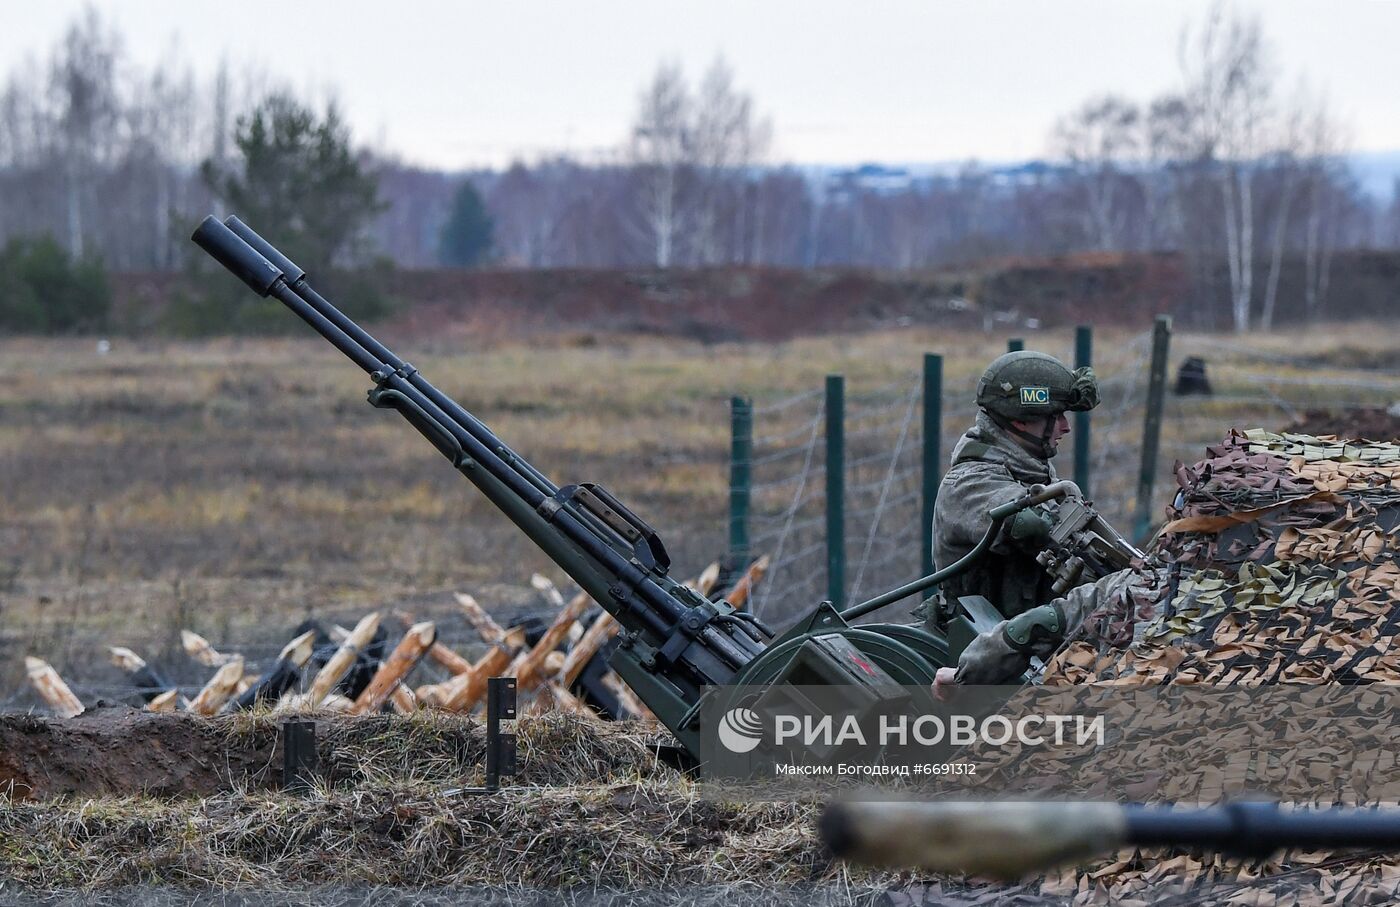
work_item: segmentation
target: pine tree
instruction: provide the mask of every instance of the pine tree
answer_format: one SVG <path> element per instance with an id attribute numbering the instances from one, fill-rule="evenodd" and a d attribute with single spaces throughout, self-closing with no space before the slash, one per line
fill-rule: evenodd
<path id="1" fill-rule="evenodd" d="M 492 248 L 494 223 L 486 210 L 480 195 L 470 181 L 464 181 L 455 194 L 450 215 L 440 234 L 439 259 L 442 264 L 451 267 L 469 267 L 479 264 L 487 258 Z"/>

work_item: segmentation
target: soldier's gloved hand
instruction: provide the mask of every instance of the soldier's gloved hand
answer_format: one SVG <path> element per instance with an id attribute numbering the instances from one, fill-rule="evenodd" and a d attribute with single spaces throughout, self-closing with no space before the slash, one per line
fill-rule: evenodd
<path id="1" fill-rule="evenodd" d="M 1015 514 L 1011 520 L 1008 533 L 1011 540 L 1025 547 L 1041 546 L 1048 541 L 1053 525 L 1051 519 L 1037 509 L 1026 509 Z"/>
<path id="2" fill-rule="evenodd" d="M 953 667 L 943 667 L 937 669 L 932 687 L 933 696 L 937 701 L 944 702 L 950 701 L 953 697 L 957 684 L 956 676 L 957 668 Z"/>

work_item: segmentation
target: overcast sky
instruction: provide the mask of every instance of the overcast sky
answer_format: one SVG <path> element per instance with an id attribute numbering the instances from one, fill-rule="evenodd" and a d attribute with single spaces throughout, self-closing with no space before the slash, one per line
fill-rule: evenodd
<path id="1" fill-rule="evenodd" d="M 204 76 L 224 57 L 237 68 L 262 69 L 303 92 L 338 97 L 360 139 L 421 164 L 453 169 L 506 163 L 513 157 L 558 152 L 588 153 L 618 144 L 626 135 L 640 89 L 663 60 L 679 61 L 694 81 L 720 53 L 775 126 L 774 158 L 806 163 L 993 161 L 1042 156 L 1053 119 L 1095 93 L 1114 91 L 1142 101 L 1176 85 L 1176 47 L 1182 24 L 1203 20 L 1211 0 L 842 0 L 520 0 L 516 2 L 312 0 L 111 0 L 95 6 L 124 33 L 130 57 L 143 66 L 174 56 Z M 1282 74 L 1281 89 L 1291 89 L 1300 73 L 1329 94 L 1351 122 L 1356 150 L 1400 149 L 1400 3 L 1381 0 L 1270 0 L 1237 5 L 1261 15 Z M 79 0 L 0 0 L 0 72 L 7 75 L 30 57 L 42 57 L 85 4 Z"/>

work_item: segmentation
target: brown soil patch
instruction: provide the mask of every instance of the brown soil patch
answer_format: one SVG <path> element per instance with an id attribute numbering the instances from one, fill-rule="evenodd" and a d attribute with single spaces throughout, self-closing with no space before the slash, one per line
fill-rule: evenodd
<path id="1" fill-rule="evenodd" d="M 1349 409 L 1341 411 L 1311 410 L 1287 429 L 1291 432 L 1313 435 L 1331 435 L 1341 438 L 1379 441 L 1400 440 L 1400 416 L 1390 414 L 1386 409 L 1377 407 Z"/>
<path id="2" fill-rule="evenodd" d="M 0 715 L 0 788 L 21 799 L 45 799 L 74 793 L 86 796 L 148 794 L 159 796 L 197 795 L 244 786 L 267 786 L 273 765 L 280 778 L 280 749 L 274 754 L 276 739 L 274 727 L 248 728 L 249 734 L 229 735 L 226 722 L 211 721 L 180 713 L 154 714 L 119 705 L 94 707 L 76 718 L 67 720 L 26 715 Z"/>
<path id="3" fill-rule="evenodd" d="M 0 716 L 0 795 L 9 790 L 14 798 L 41 801 L 63 796 L 203 796 L 254 789 L 278 789 L 282 782 L 283 754 L 279 738 L 283 715 L 260 714 L 199 718 L 183 713 L 151 713 L 120 705 L 102 704 L 71 720 L 14 714 Z M 316 723 L 319 775 L 329 787 L 345 789 L 368 783 L 400 783 L 456 786 L 481 784 L 485 747 L 484 729 L 475 719 L 427 712 L 408 718 L 387 715 L 353 718 L 328 712 L 310 716 Z M 516 726 L 519 754 L 515 784 L 577 786 L 611 778 L 674 779 L 679 775 L 655 756 L 657 745 L 671 742 L 665 732 L 634 722 L 580 725 L 557 715 L 523 718 Z"/>

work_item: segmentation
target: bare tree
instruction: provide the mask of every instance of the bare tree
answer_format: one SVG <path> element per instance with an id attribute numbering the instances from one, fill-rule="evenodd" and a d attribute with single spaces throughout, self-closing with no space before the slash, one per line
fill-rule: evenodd
<path id="1" fill-rule="evenodd" d="M 84 14 L 68 29 L 50 71 L 50 91 L 59 129 L 59 152 L 64 174 L 66 207 L 66 233 L 68 249 L 75 256 L 83 256 L 88 213 L 93 203 L 94 182 L 99 165 L 106 163 L 113 148 L 112 138 L 119 115 L 120 102 L 116 95 L 116 65 L 121 52 L 120 38 L 101 19 L 94 8 L 88 7 Z"/>
<path id="2" fill-rule="evenodd" d="M 1192 109 L 1198 155 L 1209 160 L 1222 198 L 1226 258 L 1230 284 L 1230 309 L 1234 330 L 1243 331 L 1250 327 L 1255 255 L 1253 190 L 1257 163 L 1263 152 L 1270 107 L 1273 72 L 1258 19 L 1232 15 L 1223 3 L 1216 3 L 1203 27 L 1193 35 L 1189 30 L 1183 33 L 1180 58 L 1186 85 L 1184 97 Z"/>
<path id="3" fill-rule="evenodd" d="M 1285 244 L 1297 189 L 1301 176 L 1299 158 L 1303 150 L 1303 124 L 1306 102 L 1304 93 L 1302 89 L 1276 125 L 1277 133 L 1266 162 L 1273 176 L 1272 235 L 1270 241 L 1270 256 L 1259 323 L 1261 329 L 1270 330 L 1273 326 L 1279 283 L 1284 258 Z"/>
<path id="4" fill-rule="evenodd" d="M 1324 309 L 1330 280 L 1331 263 L 1339 217 L 1335 187 L 1343 182 L 1345 167 L 1341 157 L 1349 143 L 1343 127 L 1332 115 L 1323 97 L 1317 101 L 1306 121 L 1304 133 L 1305 182 L 1303 190 L 1307 198 L 1304 247 L 1304 294 L 1306 315 L 1311 320 L 1319 319 Z"/>
<path id="5" fill-rule="evenodd" d="M 717 58 L 703 78 L 694 106 L 690 135 L 690 150 L 697 172 L 697 197 L 695 209 L 695 249 L 697 264 L 715 264 L 743 259 L 744 249 L 741 238 L 745 232 L 744 221 L 747 215 L 744 195 L 750 168 L 766 155 L 771 136 L 771 124 L 755 115 L 752 99 L 735 88 L 732 70 L 722 58 Z M 728 243 L 723 235 L 725 225 L 729 227 Z"/>
<path id="6" fill-rule="evenodd" d="M 1129 209 L 1123 196 L 1139 190 L 1128 170 L 1139 154 L 1139 124 L 1142 116 L 1136 105 L 1121 97 L 1108 95 L 1088 101 L 1075 111 L 1061 118 L 1054 127 L 1051 142 L 1052 154 L 1069 162 L 1075 186 L 1083 196 L 1083 229 L 1092 248 L 1114 252 L 1126 248 L 1126 232 Z"/>
<path id="7" fill-rule="evenodd" d="M 692 101 L 680 67 L 675 64 L 662 64 L 640 96 L 637 117 L 632 129 L 629 153 L 637 176 L 638 202 L 643 232 L 650 248 L 652 263 L 658 267 L 668 267 L 675 263 L 682 229 L 688 214 L 686 208 L 692 139 L 690 122 Z"/>

